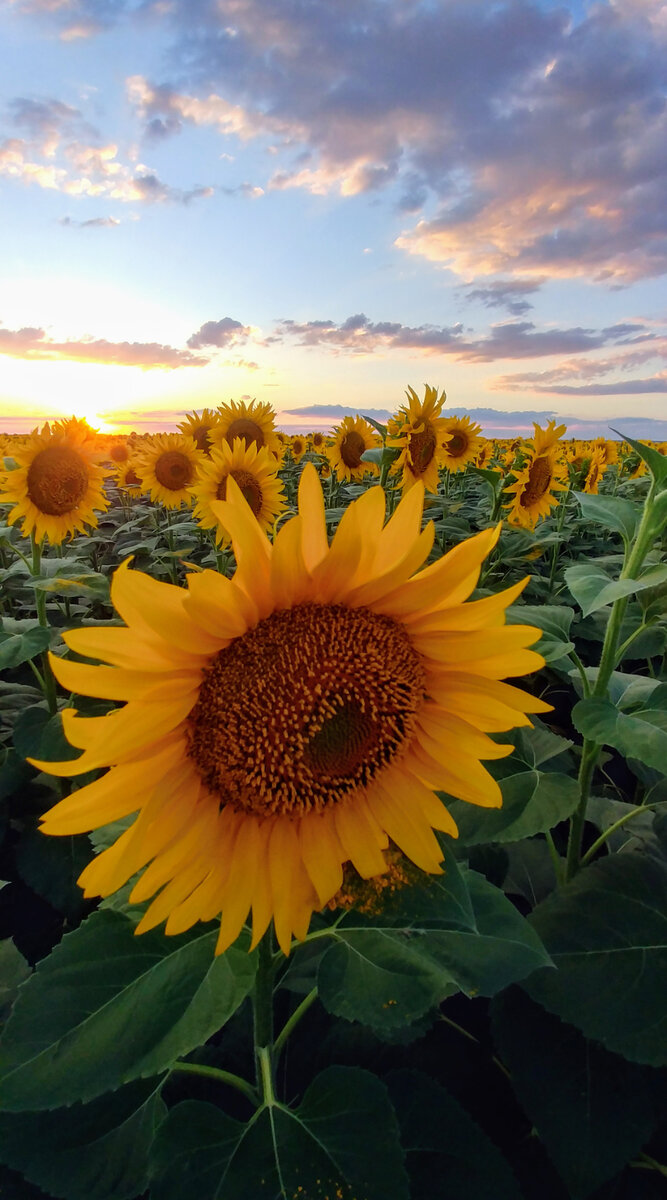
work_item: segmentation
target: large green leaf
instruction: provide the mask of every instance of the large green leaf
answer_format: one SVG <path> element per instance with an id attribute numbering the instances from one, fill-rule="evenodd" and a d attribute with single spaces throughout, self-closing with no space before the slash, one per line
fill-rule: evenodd
<path id="1" fill-rule="evenodd" d="M 14 668 L 27 661 L 35 658 L 50 645 L 51 633 L 48 629 L 36 624 L 31 628 L 8 636 L 4 629 L 0 635 L 0 669 L 4 670 Z"/>
<path id="2" fill-rule="evenodd" d="M 493 1027 L 499 1054 L 509 1070 L 514 1091 L 549 1152 L 573 1200 L 585 1197 L 613 1176 L 640 1150 L 650 1135 L 659 1115 L 654 1108 L 651 1070 L 615 1056 L 533 1002 L 519 989 L 514 987 L 493 1001 Z"/>
<path id="3" fill-rule="evenodd" d="M 102 1096 L 86 1105 L 78 1104 L 51 1112 L 0 1113 L 0 1159 L 54 1196 L 72 1200 L 131 1200 L 147 1188 L 148 1152 L 157 1128 L 167 1111 L 160 1097 L 160 1080 L 150 1079 L 132 1083 L 116 1092 Z"/>
<path id="4" fill-rule="evenodd" d="M 601 525 L 607 529 L 620 533 L 626 543 L 630 543 L 634 537 L 639 522 L 640 512 L 637 506 L 628 500 L 610 496 L 604 496 L 574 492 L 576 498 L 581 508 L 584 519 L 588 522 Z"/>
<path id="5" fill-rule="evenodd" d="M 558 971 L 539 970 L 521 985 L 533 999 L 607 1047 L 633 1061 L 654 1065 L 667 1064 L 667 1012 L 664 1001 L 667 976 L 667 865 L 647 855 L 629 852 L 612 856 L 581 871 L 568 886 L 546 899 L 529 917 L 550 955 Z"/>
<path id="6" fill-rule="evenodd" d="M 564 605 L 555 606 L 515 604 L 507 609 L 507 619 L 509 624 L 528 624 L 538 626 L 543 632 L 539 645 L 539 652 L 547 662 L 555 661 L 568 655 L 575 647 L 570 638 L 570 628 L 575 614 L 573 609 Z"/>
<path id="7" fill-rule="evenodd" d="M 628 443 L 648 466 L 652 474 L 658 483 L 667 483 L 667 457 L 652 447 L 631 438 L 627 435 L 615 430 L 611 427 L 613 432 L 617 433 L 621 437 Z"/>
<path id="8" fill-rule="evenodd" d="M 21 758 L 31 757 L 48 761 L 56 761 L 74 759 L 80 755 L 81 751 L 73 747 L 65 737 L 62 726 L 62 719 L 60 714 L 51 715 L 46 706 L 40 704 L 25 709 L 16 720 L 13 733 L 14 747 Z"/>
<path id="9" fill-rule="evenodd" d="M 447 805 L 458 826 L 460 843 L 469 846 L 492 842 L 499 843 L 517 841 L 548 830 L 569 816 L 577 806 L 579 795 L 577 781 L 570 776 L 557 772 L 541 772 L 534 770 L 516 773 L 499 781 L 503 797 L 503 804 L 501 809 L 481 809 L 457 800 L 448 799 Z"/>
<path id="10" fill-rule="evenodd" d="M 439 1197 L 468 1200 L 521 1200 L 521 1192 L 508 1163 L 495 1145 L 454 1098 L 441 1086 L 428 1076 L 416 1071 L 406 1069 L 389 1072 L 386 1081 L 401 1129 L 401 1140 L 406 1153 L 406 1165 L 410 1179 L 410 1200 L 435 1200 Z"/>
<path id="11" fill-rule="evenodd" d="M 85 903 L 82 892 L 77 883 L 77 879 L 93 855 L 88 836 L 48 837 L 39 830 L 30 830 L 21 837 L 16 847 L 16 864 L 21 879 L 39 895 L 45 899 L 57 910 L 73 919 L 79 916 Z"/>
<path id="12" fill-rule="evenodd" d="M 330 1067 L 314 1079 L 297 1110 L 278 1104 L 262 1108 L 248 1124 L 241 1124 L 210 1104 L 187 1100 L 171 1110 L 154 1143 L 151 1200 L 180 1200 L 189 1194 L 200 1200 L 344 1200 L 408 1200 L 409 1194 L 397 1122 L 384 1085 L 368 1071 L 346 1067 Z"/>
<path id="13" fill-rule="evenodd" d="M 64 938 L 22 989 L 0 1043 L 0 1097 L 4 1110 L 51 1109 L 79 1100 L 86 1101 L 136 1078 L 156 1074 L 206 1040 L 233 1014 L 253 985 L 256 957 L 234 947 L 221 956 L 213 957 L 218 930 L 206 924 L 177 937 L 167 937 L 160 931 L 134 937 L 134 922 L 124 913 L 107 909 L 93 913 L 79 928 Z"/>
<path id="14" fill-rule="evenodd" d="M 448 861 L 446 873 L 423 887 L 407 888 L 380 916 L 368 918 L 351 911 L 334 930 L 334 941 L 319 964 L 318 985 L 321 1002 L 335 1015 L 364 1023 L 381 1034 L 411 1024 L 454 991 L 490 995 L 549 961 L 538 939 L 522 916 L 498 889 L 472 870 L 460 876 L 467 890 L 466 905 L 452 891 L 461 889 L 453 864 Z"/>
<path id="15" fill-rule="evenodd" d="M 572 710 L 572 722 L 584 737 L 602 745 L 612 746 L 628 758 L 638 759 L 649 767 L 667 774 L 667 709 L 663 707 L 649 707 L 629 713 L 620 712 L 609 700 L 590 697 L 579 701 Z"/>
<path id="16" fill-rule="evenodd" d="M 30 976 L 30 967 L 10 937 L 0 941 L 0 1021 L 4 1020 L 8 1014 L 15 999 L 19 986 Z"/>
<path id="17" fill-rule="evenodd" d="M 566 569 L 564 575 L 569 590 L 581 608 L 584 617 L 619 599 L 656 586 L 667 580 L 667 563 L 651 567 L 638 579 L 627 578 L 611 580 L 604 570 L 594 562 L 589 563 L 579 563 Z"/>

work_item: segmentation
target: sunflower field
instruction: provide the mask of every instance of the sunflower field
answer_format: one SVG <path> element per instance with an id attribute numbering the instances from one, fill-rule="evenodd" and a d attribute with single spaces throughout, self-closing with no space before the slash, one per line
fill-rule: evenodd
<path id="1" fill-rule="evenodd" d="M 268 404 L 234 402 L 187 416 L 175 434 L 102 436 L 74 417 L 21 436 L 0 435 L 4 465 L 0 473 L 0 1193 L 9 1200 L 538 1200 L 661 1200 L 667 1185 L 667 447 L 623 437 L 577 442 L 553 421 L 522 439 L 488 440 L 468 418 L 448 415 L 444 394 L 427 385 L 422 397 L 413 388 L 386 426 L 362 415 L 345 418 L 331 434 L 285 435 Z"/>

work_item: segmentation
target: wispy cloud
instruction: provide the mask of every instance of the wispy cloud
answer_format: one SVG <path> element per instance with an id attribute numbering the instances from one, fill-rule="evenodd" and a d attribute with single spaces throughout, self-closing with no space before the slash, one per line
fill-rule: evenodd
<path id="1" fill-rule="evenodd" d="M 76 220 L 68 216 L 59 219 L 58 223 L 63 226 L 82 229 L 85 228 L 115 228 L 121 224 L 120 220 L 114 217 L 100 217 L 83 220 Z"/>
<path id="2" fill-rule="evenodd" d="M 0 326 L 0 354 L 26 360 L 64 360 L 138 367 L 144 370 L 155 369 L 171 370 L 184 367 L 198 367 L 206 365 L 209 360 L 190 351 L 156 343 L 132 342 L 116 342 L 90 337 L 60 341 L 50 338 L 44 329 L 27 327 L 14 331 Z"/>

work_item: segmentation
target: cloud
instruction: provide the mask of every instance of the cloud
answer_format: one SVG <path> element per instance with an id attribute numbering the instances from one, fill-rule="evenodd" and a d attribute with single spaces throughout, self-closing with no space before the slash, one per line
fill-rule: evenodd
<path id="1" fill-rule="evenodd" d="M 283 415 L 304 417 L 309 416 L 321 418 L 331 417 L 339 421 L 346 416 L 353 416 L 361 413 L 361 409 L 347 406 L 332 404 L 319 405 L 315 404 L 281 411 Z M 370 415 L 375 419 L 381 422 L 386 421 L 392 414 L 390 410 L 384 409 L 366 408 L 362 412 Z"/>
<path id="2" fill-rule="evenodd" d="M 576 357 L 564 360 L 554 367 L 546 370 L 507 374 L 490 381 L 488 385 L 492 390 L 509 391 L 528 391 L 544 394 L 637 394 L 663 391 L 661 381 L 667 374 L 667 369 L 655 373 L 643 379 L 620 380 L 616 379 L 600 379 L 605 376 L 634 372 L 639 367 L 652 360 L 667 368 L 667 338 L 657 335 L 641 349 L 626 350 L 600 358 L 596 357 Z M 618 344 L 624 345 L 622 338 Z"/>
<path id="3" fill-rule="evenodd" d="M 490 334 L 477 338 L 469 338 L 460 324 L 448 327 L 425 325 L 413 327 L 396 322 L 372 322 L 361 312 L 348 318 L 340 324 L 327 320 L 299 322 L 285 318 L 277 323 L 275 337 L 279 340 L 289 338 L 304 346 L 329 346 L 334 353 L 368 354 L 383 350 L 407 350 L 429 355 L 449 355 L 460 361 L 487 362 L 502 359 L 531 358 L 596 350 L 609 344 L 652 339 L 654 335 L 642 322 L 620 323 L 599 331 L 581 328 L 538 330 L 532 322 L 510 322 L 493 325 Z"/>
<path id="4" fill-rule="evenodd" d="M 597 383 L 577 386 L 567 385 L 534 386 L 532 391 L 564 395 L 598 396 L 613 395 L 639 395 L 661 393 L 667 393 L 667 372 L 647 378 L 624 380 L 619 382 Z"/>
<path id="5" fill-rule="evenodd" d="M 517 316 L 523 315 L 534 306 L 522 297 L 535 293 L 545 281 L 545 277 L 531 280 L 513 279 L 504 279 L 491 281 L 485 287 L 474 287 L 467 290 L 466 295 L 469 300 L 478 300 L 488 308 L 505 307 L 512 315 Z"/>
<path id="6" fill-rule="evenodd" d="M 187 351 L 156 343 L 128 342 L 111 342 L 105 339 L 86 337 L 77 340 L 57 341 L 48 337 L 44 329 L 33 327 L 11 330 L 0 326 L 0 354 L 26 360 L 63 360 L 139 367 L 144 370 L 153 369 L 163 369 L 170 370 L 183 367 L 204 366 L 210 360 Z"/>
<path id="7" fill-rule="evenodd" d="M 153 83 L 140 76 L 132 77 L 133 101 L 151 136 L 162 137 L 191 124 L 212 126 L 225 138 L 270 138 L 282 160 L 263 186 L 347 195 L 392 189 L 403 212 L 423 217 L 397 237 L 397 247 L 452 269 L 465 279 L 500 274 L 521 279 L 583 276 L 617 286 L 667 270 L 667 215 L 664 204 L 666 112 L 663 93 L 667 41 L 663 8 L 654 0 L 614 0 L 587 6 L 508 0 L 493 5 L 467 0 L 418 0 L 392 5 L 383 0 L 358 0 L 354 5 L 266 0 L 217 0 L 213 3 L 172 0 L 163 20 L 173 29 L 169 59 L 176 82 Z"/>
<path id="8" fill-rule="evenodd" d="M 58 223 L 64 227 L 81 228 L 91 228 L 118 227 L 121 223 L 119 219 L 112 217 L 101 217 L 78 221 L 68 216 L 66 216 L 59 219 Z"/>
<path id="9" fill-rule="evenodd" d="M 187 340 L 187 345 L 192 349 L 200 349 L 205 346 L 220 348 L 226 348 L 230 346 L 245 342 L 251 333 L 251 327 L 245 326 L 240 322 L 229 317 L 220 320 L 206 322 Z"/>

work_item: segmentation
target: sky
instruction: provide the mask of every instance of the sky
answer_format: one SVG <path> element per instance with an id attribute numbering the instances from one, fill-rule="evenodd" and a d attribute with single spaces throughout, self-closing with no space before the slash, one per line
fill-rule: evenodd
<path id="1" fill-rule="evenodd" d="M 75 414 L 108 431 L 174 429 L 185 413 L 244 398 L 272 403 L 284 430 L 327 429 L 347 413 L 388 414 L 427 383 L 447 392 L 447 410 L 473 412 L 488 435 L 530 431 L 534 420 L 564 417 L 572 434 L 609 434 L 609 424 L 635 436 L 667 440 L 667 4 L 659 0 L 73 0 L 0 0 L 0 432 L 26 431 L 46 420 Z"/>

